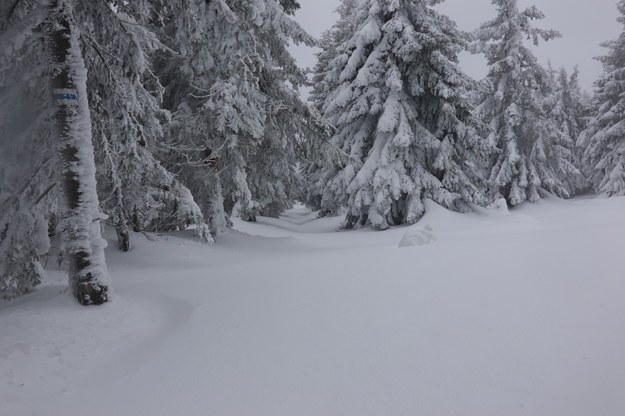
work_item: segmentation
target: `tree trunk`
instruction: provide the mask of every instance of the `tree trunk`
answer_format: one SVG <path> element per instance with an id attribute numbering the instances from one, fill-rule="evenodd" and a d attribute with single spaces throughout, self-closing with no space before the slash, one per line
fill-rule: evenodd
<path id="1" fill-rule="evenodd" d="M 109 299 L 109 278 L 105 263 L 104 250 L 106 244 L 101 235 L 99 205 L 96 188 L 94 152 L 91 136 L 91 127 L 86 85 L 87 75 L 84 61 L 73 22 L 73 15 L 70 0 L 52 0 L 50 4 L 48 26 L 54 71 L 52 75 L 51 84 L 55 105 L 55 131 L 58 138 L 60 159 L 60 179 L 63 191 L 62 207 L 63 211 L 61 228 L 69 263 L 69 285 L 78 302 L 85 305 L 106 303 Z"/>
<path id="2" fill-rule="evenodd" d="M 116 183 L 115 196 L 117 205 L 115 210 L 117 218 L 116 231 L 117 236 L 118 240 L 118 248 L 122 251 L 127 253 L 130 249 L 130 238 L 128 226 L 128 221 L 126 217 L 123 205 L 121 189 L 121 185 L 117 177 Z"/>

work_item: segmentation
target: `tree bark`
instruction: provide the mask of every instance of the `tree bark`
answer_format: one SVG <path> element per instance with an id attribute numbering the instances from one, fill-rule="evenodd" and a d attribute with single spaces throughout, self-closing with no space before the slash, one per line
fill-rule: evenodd
<path id="1" fill-rule="evenodd" d="M 96 188 L 94 152 L 91 135 L 91 127 L 86 85 L 87 77 L 84 60 L 79 45 L 70 0 L 52 0 L 49 7 L 49 36 L 54 68 L 51 84 L 55 106 L 55 131 L 58 138 L 61 168 L 60 176 L 63 192 L 62 232 L 69 263 L 68 279 L 73 295 L 83 305 L 107 303 L 110 295 L 108 274 L 105 263 L 104 250 L 106 244 L 101 235 L 99 205 Z"/>
<path id="2" fill-rule="evenodd" d="M 115 197 L 117 206 L 115 210 L 117 218 L 116 228 L 116 232 L 118 240 L 118 248 L 123 252 L 128 252 L 130 249 L 130 238 L 128 226 L 128 221 L 126 217 L 123 205 L 122 198 L 121 186 L 119 183 L 118 179 L 115 191 Z"/>

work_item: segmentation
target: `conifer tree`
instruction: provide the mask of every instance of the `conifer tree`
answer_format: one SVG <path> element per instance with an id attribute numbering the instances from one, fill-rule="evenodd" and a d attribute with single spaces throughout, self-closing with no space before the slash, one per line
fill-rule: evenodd
<path id="1" fill-rule="evenodd" d="M 532 52 L 524 44 L 524 39 L 530 39 L 536 46 L 540 39 L 547 41 L 559 36 L 559 32 L 534 28 L 531 22 L 544 18 L 544 14 L 535 7 L 519 10 L 516 0 L 491 0 L 497 8 L 497 17 L 483 24 L 474 34 L 478 42 L 478 50 L 485 54 L 490 69 L 487 78 L 490 89 L 485 95 L 478 109 L 482 117 L 490 127 L 489 142 L 497 147 L 498 152 L 493 162 L 490 178 L 497 192 L 506 199 L 509 205 L 514 206 L 528 200 L 532 202 L 550 193 L 562 197 L 571 196 L 567 178 L 577 174 L 571 143 L 549 117 L 551 88 L 548 72 L 540 66 Z"/>
<path id="2" fill-rule="evenodd" d="M 298 68 L 287 48 L 290 42 L 312 45 L 316 42 L 289 17 L 299 5 L 294 1 L 261 0 L 196 2 L 187 0 L 171 7 L 171 18 L 166 24 L 167 35 L 176 42 L 170 48 L 181 52 L 178 57 L 163 55 L 156 64 L 165 89 L 165 107 L 173 112 L 167 140 L 162 150 L 170 168 L 180 170 L 180 175 L 200 202 L 213 230 L 219 233 L 227 224 L 224 211 L 237 211 L 243 219 L 254 220 L 258 213 L 274 215 L 291 205 L 294 193 L 301 187 L 295 166 L 301 146 L 319 123 L 314 114 L 299 98 L 297 88 L 306 82 L 304 71 Z"/>
<path id="3" fill-rule="evenodd" d="M 28 98 L 28 94 L 19 87 L 18 97 L 0 86 L 0 108 L 5 108 L 4 99 L 12 100 L 20 97 L 19 111 L 23 111 L 21 117 L 17 117 L 10 123 L 0 116 L 0 186 L 0 257 L 0 298 L 13 298 L 29 292 L 39 284 L 46 275 L 43 266 L 45 254 L 49 252 L 50 244 L 48 233 L 48 219 L 55 215 L 57 202 L 56 176 L 53 168 L 56 157 L 51 135 L 40 129 L 38 119 L 42 116 L 32 111 L 37 105 Z M 30 127 L 25 129 L 19 128 L 19 133 L 14 129 L 17 125 Z M 15 160 L 29 162 L 16 165 Z M 37 143 L 32 137 L 42 138 Z M 15 116 L 9 112 L 9 116 Z"/>
<path id="4" fill-rule="evenodd" d="M 40 283 L 45 274 L 41 263 L 49 245 L 47 219 L 55 209 L 55 203 L 57 194 L 55 168 L 57 164 L 57 145 L 47 122 L 52 116 L 52 108 L 41 104 L 49 99 L 48 77 L 44 69 L 49 67 L 48 56 L 42 52 L 41 37 L 34 35 L 35 28 L 42 25 L 47 15 L 46 4 L 35 3 L 35 8 L 25 2 L 1 2 L 0 7 L 0 61 L 4 63 L 0 68 L 0 259 L 0 298 L 11 298 L 27 293 Z"/>
<path id="5" fill-rule="evenodd" d="M 555 74 L 553 91 L 551 95 L 550 112 L 550 120 L 556 124 L 555 128 L 561 132 L 561 143 L 572 156 L 567 156 L 564 160 L 572 160 L 575 169 L 564 179 L 567 189 L 571 195 L 584 191 L 588 188 L 588 184 L 581 171 L 581 155 L 576 144 L 587 122 L 588 107 L 579 83 L 579 69 L 575 67 L 573 73 L 569 76 L 566 69 L 562 68 Z"/>
<path id="6" fill-rule="evenodd" d="M 106 300 L 106 272 L 102 250 L 104 243 L 98 233 L 102 218 L 99 212 L 93 158 L 97 164 L 98 190 L 102 196 L 102 207 L 117 228 L 120 246 L 124 251 L 130 248 L 128 222 L 138 230 L 170 231 L 196 223 L 202 238 L 209 242 L 212 238 L 202 222 L 202 214 L 189 191 L 153 156 L 153 149 L 162 136 L 162 125 L 170 116 L 160 107 L 163 90 L 151 67 L 150 55 L 166 47 L 151 28 L 162 25 L 162 4 L 152 0 L 138 0 L 133 2 L 33 1 L 18 0 L 0 5 L 0 56 L 5 64 L 0 69 L 0 129 L 3 133 L 2 148 L 3 163 L 0 187 L 2 214 L 0 220 L 0 252 L 10 259 L 0 269 L 0 287 L 7 296 L 20 295 L 37 284 L 43 274 L 39 259 L 46 244 L 49 221 L 51 233 L 55 232 L 57 218 L 62 217 L 59 226 L 66 238 L 64 247 L 70 266 L 70 276 L 93 282 L 75 285 L 76 279 L 70 279 L 73 291 L 82 303 L 99 303 Z M 61 91 L 60 106 L 54 107 L 45 80 L 52 78 L 59 84 L 54 88 Z M 59 157 L 54 157 L 57 139 L 64 139 Z M 65 186 L 56 186 L 55 170 L 62 172 L 59 181 Z M 98 287 L 102 295 L 99 299 L 96 293 L 82 293 Z M 55 204 L 58 195 L 66 195 L 64 204 Z M 14 164 L 16 155 L 29 163 Z"/>
<path id="7" fill-rule="evenodd" d="M 475 85 L 459 68 L 457 55 L 465 45 L 465 41 L 453 22 L 433 9 L 431 0 L 370 0 L 359 2 L 349 1 L 342 2 L 341 19 L 323 41 L 324 50 L 316 70 L 313 100 L 337 130 L 330 142 L 337 151 L 335 163 L 307 174 L 315 176 L 321 195 L 317 196 L 319 206 L 325 211 L 335 211 L 343 205 L 347 210 L 344 226 L 348 228 L 369 224 L 382 230 L 392 225 L 417 222 L 425 212 L 424 200 L 429 198 L 448 208 L 461 211 L 469 209 L 471 204 L 485 202 L 483 191 L 485 187 L 482 170 L 489 150 L 480 136 L 480 126 L 468 101 L 468 93 Z"/>
<path id="8" fill-rule="evenodd" d="M 617 40 L 607 42 L 602 45 L 608 49 L 608 54 L 599 58 L 603 66 L 603 74 L 595 84 L 595 96 L 593 102 L 594 115 L 589 122 L 588 128 L 581 135 L 579 145 L 584 149 L 583 162 L 592 183 L 596 191 L 607 196 L 625 196 L 625 30 Z M 620 15 L 617 20 L 625 26 L 625 0 L 620 0 L 617 5 Z"/>
<path id="9" fill-rule="evenodd" d="M 202 214 L 189 191 L 155 158 L 154 153 L 164 134 L 162 125 L 169 119 L 169 113 L 161 108 L 163 88 L 152 69 L 151 55 L 165 47 L 153 29 L 160 19 L 154 0 L 115 3 L 115 10 L 104 6 L 99 2 L 83 2 L 78 10 L 83 34 L 81 38 L 83 48 L 88 59 L 87 64 L 89 71 L 88 86 L 90 97 L 94 140 L 98 165 L 98 184 L 100 194 L 104 196 L 102 207 L 109 216 L 109 222 L 117 227 L 120 248 L 127 251 L 129 247 L 127 225 L 132 224 L 135 230 L 164 232 L 183 229 L 192 224 L 200 226 L 203 222 Z"/>
<path id="10" fill-rule="evenodd" d="M 347 41 L 350 35 L 356 30 L 355 23 L 351 18 L 356 9 L 356 0 L 343 0 L 337 9 L 341 24 L 337 24 L 322 34 L 319 44 L 320 50 L 316 55 L 317 61 L 313 70 L 313 82 L 309 100 L 317 111 L 323 113 L 324 102 L 331 92 L 339 86 L 338 74 L 333 65 L 333 61 L 339 53 L 339 46 L 342 42 Z M 311 209 L 318 211 L 320 216 L 331 214 L 337 214 L 340 207 L 336 204 L 331 204 L 323 200 L 324 189 L 333 172 L 323 168 L 338 162 L 346 157 L 336 146 L 326 140 L 322 140 L 310 153 L 308 159 L 303 162 L 301 167 L 305 184 L 305 192 L 302 198 Z M 328 126 L 328 132 L 326 136 L 332 136 L 332 127 Z"/>
<path id="11" fill-rule="evenodd" d="M 80 304 L 86 305 L 106 303 L 109 298 L 109 278 L 104 256 L 105 240 L 101 237 L 99 203 L 96 186 L 94 153 L 91 138 L 91 124 L 87 92 L 87 73 L 75 24 L 72 4 L 67 0 L 55 0 L 50 3 L 47 26 L 49 31 L 51 54 L 55 67 L 51 77 L 51 86 L 56 107 L 54 111 L 54 129 L 56 138 L 59 142 L 60 162 L 60 182 L 62 186 L 63 202 L 61 229 L 65 248 L 69 263 L 69 283 L 71 291 Z"/>
<path id="12" fill-rule="evenodd" d="M 18 0 L 0 10 L 0 54 L 5 64 L 0 72 L 1 108 L 0 127 L 5 160 L 0 186 L 2 213 L 0 221 L 0 251 L 9 260 L 0 267 L 0 287 L 3 296 L 20 295 L 33 288 L 44 274 L 40 262 L 41 256 L 49 249 L 48 228 L 51 218 L 58 218 L 58 228 L 62 236 L 69 269 L 69 283 L 72 293 L 81 304 L 100 304 L 108 301 L 110 295 L 108 274 L 104 258 L 104 241 L 100 234 L 100 215 L 95 176 L 94 150 L 91 140 L 91 124 L 87 90 L 87 72 L 79 41 L 80 37 L 74 1 L 62 0 L 29 2 Z"/>

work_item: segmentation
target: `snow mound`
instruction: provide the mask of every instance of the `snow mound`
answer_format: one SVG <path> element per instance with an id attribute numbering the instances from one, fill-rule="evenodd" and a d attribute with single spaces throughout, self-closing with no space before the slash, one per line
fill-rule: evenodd
<path id="1" fill-rule="evenodd" d="M 433 228 L 429 225 L 423 227 L 413 227 L 408 230 L 404 235 L 399 243 L 399 248 L 406 247 L 419 246 L 431 244 L 437 240 L 436 236 L 433 231 Z"/>
<path id="2" fill-rule="evenodd" d="M 499 198 L 492 204 L 488 207 L 499 213 L 505 214 L 509 214 L 508 207 L 508 205 L 505 199 L 506 198 Z"/>
<path id="3" fill-rule="evenodd" d="M 489 205 L 485 207 L 481 207 L 476 205 L 473 208 L 476 213 L 481 214 L 487 216 L 509 216 L 510 212 L 505 198 L 500 198 L 495 201 Z"/>

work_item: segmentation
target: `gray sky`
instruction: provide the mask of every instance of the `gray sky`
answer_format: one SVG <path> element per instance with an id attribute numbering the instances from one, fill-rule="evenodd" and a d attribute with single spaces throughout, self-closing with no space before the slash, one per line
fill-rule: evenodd
<path id="1" fill-rule="evenodd" d="M 617 39 L 623 27 L 615 20 L 618 14 L 616 7 L 617 0 L 519 0 L 520 7 L 535 5 L 546 14 L 546 18 L 538 23 L 539 27 L 558 30 L 563 34 L 562 38 L 543 43 L 536 49 L 536 54 L 544 65 L 549 59 L 556 68 L 563 66 L 570 70 L 577 64 L 580 68 L 580 78 L 583 87 L 591 91 L 592 84 L 601 73 L 601 65 L 592 58 L 604 54 L 604 49 L 598 45 L 606 40 Z M 447 0 L 438 8 L 456 21 L 460 29 L 471 30 L 493 17 L 495 13 L 491 0 Z M 296 14 L 296 19 L 311 34 L 318 37 L 320 33 L 333 25 L 338 17 L 334 12 L 340 0 L 299 0 L 302 7 Z M 464 54 L 460 60 L 466 72 L 476 78 L 482 78 L 486 73 L 486 67 L 482 58 Z M 303 67 L 311 67 L 315 64 L 314 49 L 297 47 L 292 50 Z"/>

